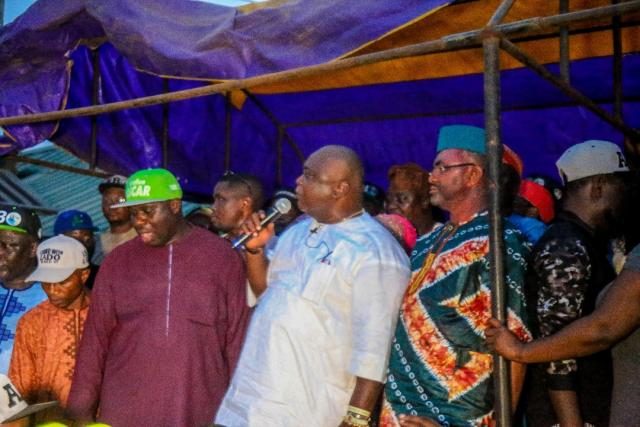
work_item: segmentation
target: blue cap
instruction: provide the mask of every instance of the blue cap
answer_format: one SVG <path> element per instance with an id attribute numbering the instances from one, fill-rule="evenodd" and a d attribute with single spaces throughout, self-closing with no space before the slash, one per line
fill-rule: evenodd
<path id="1" fill-rule="evenodd" d="M 63 233 L 75 230 L 85 230 L 96 231 L 98 230 L 93 224 L 91 217 L 85 212 L 78 210 L 68 210 L 59 214 L 56 219 L 54 226 L 54 234 L 63 234 Z"/>
<path id="2" fill-rule="evenodd" d="M 459 149 L 480 154 L 486 154 L 485 141 L 486 136 L 484 129 L 479 127 L 466 125 L 451 125 L 440 128 L 438 139 L 437 148 L 437 153 L 449 149 Z"/>

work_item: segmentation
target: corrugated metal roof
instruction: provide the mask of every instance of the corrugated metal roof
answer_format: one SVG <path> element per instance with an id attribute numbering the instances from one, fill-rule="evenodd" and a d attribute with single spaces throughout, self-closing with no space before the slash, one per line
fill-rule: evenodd
<path id="1" fill-rule="evenodd" d="M 97 187 L 103 179 L 96 177 L 88 176 L 26 163 L 18 163 L 17 170 L 17 175 L 26 188 L 40 201 L 42 206 L 58 212 L 70 209 L 75 209 L 87 212 L 91 217 L 95 226 L 102 230 L 108 229 L 108 224 L 102 213 L 101 204 L 101 197 Z M 88 169 L 88 164 L 62 148 L 50 143 L 44 143 L 35 147 L 22 151 L 21 156 L 79 168 Z M 56 213 L 48 215 L 41 215 L 44 236 L 49 236 L 53 234 L 53 227 Z M 183 201 L 183 212 L 189 212 L 199 205 Z"/>
<path id="2" fill-rule="evenodd" d="M 41 213 L 55 214 L 55 210 L 49 209 L 34 193 L 34 191 L 25 184 L 13 173 L 8 170 L 0 170 L 0 201 L 13 205 L 37 210 Z"/>
<path id="3" fill-rule="evenodd" d="M 101 211 L 101 198 L 98 188 L 101 178 L 94 177 L 23 163 L 18 163 L 17 170 L 17 175 L 42 201 L 44 205 L 59 212 L 70 209 L 77 209 L 87 212 L 91 217 L 95 225 L 101 230 L 107 229 L 108 225 Z M 26 157 L 82 168 L 88 168 L 88 164 L 60 147 L 47 143 L 22 152 L 21 154 Z M 41 215 L 44 235 L 52 235 L 55 215 Z"/>

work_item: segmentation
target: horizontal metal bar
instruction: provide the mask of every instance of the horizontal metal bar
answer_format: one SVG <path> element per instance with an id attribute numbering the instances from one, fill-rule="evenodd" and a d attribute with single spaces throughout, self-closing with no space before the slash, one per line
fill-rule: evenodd
<path id="1" fill-rule="evenodd" d="M 550 82 L 559 89 L 566 95 L 580 103 L 627 136 L 636 140 L 640 139 L 640 132 L 626 125 L 619 119 L 615 117 L 595 103 L 595 102 L 565 82 L 562 78 L 555 75 L 549 71 L 542 65 L 537 62 L 514 44 L 503 38 L 501 40 L 500 47 L 516 59 Z"/>
<path id="2" fill-rule="evenodd" d="M 89 176 L 104 178 L 111 176 L 111 174 L 94 170 L 80 168 L 61 164 L 53 162 L 36 159 L 20 155 L 14 156 L 9 156 L 9 160 L 14 160 L 21 163 L 25 163 L 32 164 L 52 169 L 59 170 Z"/>
<path id="3" fill-rule="evenodd" d="M 443 117 L 457 115 L 482 114 L 484 110 L 481 106 L 480 108 L 475 108 L 444 111 L 404 114 L 375 115 L 363 117 L 347 117 L 339 119 L 316 120 L 314 121 L 294 122 L 283 124 L 284 127 L 291 128 L 321 126 L 335 125 L 381 121 L 402 120 L 406 120 L 429 117 L 439 116 Z M 503 112 L 526 111 L 553 108 L 563 108 L 576 106 L 575 102 L 570 101 L 558 102 L 543 105 L 523 106 L 519 106 L 508 108 L 503 108 Z M 625 97 L 625 102 L 640 102 L 640 96 Z M 596 103 L 603 104 L 613 103 L 609 100 L 594 100 Z"/>

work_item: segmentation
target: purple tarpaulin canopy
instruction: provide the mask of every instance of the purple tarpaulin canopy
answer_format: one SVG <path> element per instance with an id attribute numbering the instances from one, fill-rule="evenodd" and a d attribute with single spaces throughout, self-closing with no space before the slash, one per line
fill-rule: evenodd
<path id="1" fill-rule="evenodd" d="M 106 103 L 195 87 L 209 83 L 198 79 L 235 79 L 331 61 L 449 2 L 442 0 L 411 0 L 355 2 L 351 1 L 298 0 L 245 13 L 229 8 L 192 1 L 147 2 L 80 0 L 40 0 L 16 21 L 0 30 L 0 117 L 91 105 L 93 72 L 91 47 L 98 46 L 101 78 L 99 102 Z M 383 185 L 389 165 L 413 160 L 427 167 L 432 162 L 436 134 L 442 124 L 465 123 L 484 125 L 482 74 L 291 93 L 256 94 L 254 98 L 270 112 L 271 118 L 249 98 L 240 109 L 231 108 L 231 169 L 260 175 L 270 189 L 277 184 L 291 185 L 302 166 L 293 148 L 285 143 L 282 148 L 283 180 L 276 184 L 277 128 L 272 119 L 276 119 L 306 155 L 327 143 L 351 145 L 364 158 L 368 179 Z M 528 70 L 519 69 L 502 72 L 503 141 L 518 151 L 525 160 L 525 173 L 554 173 L 553 162 L 568 145 L 589 138 L 623 141 L 621 135 L 584 108 L 579 107 Z M 225 97 L 214 95 L 169 104 L 168 166 L 180 179 L 188 192 L 207 195 L 225 168 Z M 98 115 L 98 166 L 112 172 L 129 173 L 137 169 L 162 165 L 162 105 Z M 25 148 L 48 138 L 84 159 L 90 158 L 91 118 L 81 117 L 56 123 L 8 127 L 7 131 L 15 140 L 0 153 Z M 583 59 L 572 64 L 572 83 L 604 106 L 612 103 L 611 57 Z M 624 62 L 625 118 L 633 126 L 639 127 L 640 57 L 626 54 Z"/>

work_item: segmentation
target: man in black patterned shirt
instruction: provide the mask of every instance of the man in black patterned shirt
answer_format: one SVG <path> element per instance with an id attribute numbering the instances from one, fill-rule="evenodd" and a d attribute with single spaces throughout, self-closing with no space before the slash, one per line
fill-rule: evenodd
<path id="1" fill-rule="evenodd" d="M 597 294 L 616 276 L 606 257 L 608 240 L 616 234 L 620 219 L 624 197 L 624 180 L 620 173 L 629 170 L 620 148 L 611 142 L 590 140 L 570 147 L 560 158 L 556 164 L 565 185 L 565 194 L 562 211 L 534 248 L 531 259 L 528 287 L 532 297 L 530 304 L 536 311 L 539 335 L 543 337 L 554 334 L 573 321 L 594 311 Z M 606 351 L 586 357 L 553 361 L 548 364 L 534 366 L 527 410 L 530 426 L 548 426 L 558 423 L 569 426 L 588 424 L 599 426 L 608 424 L 610 406 L 612 373 L 610 354 Z"/>

